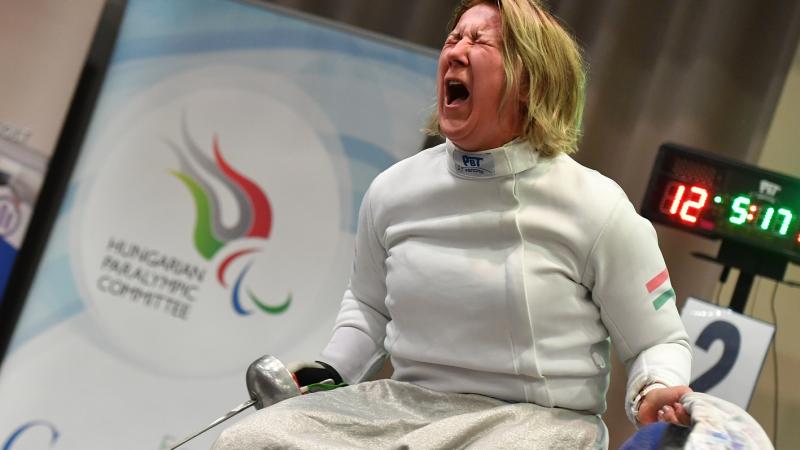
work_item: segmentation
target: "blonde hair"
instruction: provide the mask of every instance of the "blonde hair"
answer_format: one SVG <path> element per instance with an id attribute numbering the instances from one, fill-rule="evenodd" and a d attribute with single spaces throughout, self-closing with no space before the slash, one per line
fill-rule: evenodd
<path id="1" fill-rule="evenodd" d="M 452 31 L 464 13 L 473 6 L 484 3 L 498 7 L 501 16 L 503 39 L 503 63 L 506 81 L 503 102 L 507 101 L 519 82 L 521 96 L 520 103 L 524 114 L 522 138 L 526 140 L 544 156 L 554 156 L 560 153 L 574 153 L 580 136 L 581 120 L 585 95 L 585 69 L 580 49 L 571 35 L 542 6 L 538 0 L 464 0 L 455 10 L 447 31 Z M 436 108 L 427 129 L 430 134 L 441 135 Z"/>

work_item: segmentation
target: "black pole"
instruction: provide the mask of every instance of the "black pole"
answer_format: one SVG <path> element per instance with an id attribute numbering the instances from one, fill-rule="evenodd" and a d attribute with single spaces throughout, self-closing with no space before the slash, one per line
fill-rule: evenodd
<path id="1" fill-rule="evenodd" d="M 734 292 L 729 305 L 729 308 L 743 315 L 744 310 L 753 282 L 755 275 L 749 272 L 741 271 L 739 274 L 735 287 Z"/>

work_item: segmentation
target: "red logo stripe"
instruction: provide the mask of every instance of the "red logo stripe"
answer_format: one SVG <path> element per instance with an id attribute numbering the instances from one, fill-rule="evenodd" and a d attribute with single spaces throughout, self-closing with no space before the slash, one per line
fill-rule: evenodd
<path id="1" fill-rule="evenodd" d="M 271 207 L 267 197 L 255 183 L 237 172 L 223 158 L 220 152 L 216 134 L 213 139 L 213 151 L 217 164 L 226 176 L 227 176 L 243 189 L 248 197 L 251 205 L 251 209 L 255 216 L 250 228 L 245 236 L 268 238 L 270 234 L 272 218 Z"/>
<path id="2" fill-rule="evenodd" d="M 669 277 L 668 270 L 665 268 L 662 272 L 657 275 L 646 283 L 646 288 L 648 293 L 652 293 L 656 289 L 661 286 L 664 282 L 668 280 Z"/>
<path id="3" fill-rule="evenodd" d="M 226 258 L 220 265 L 218 269 L 217 276 L 219 282 L 223 287 L 227 287 L 227 283 L 225 281 L 224 276 L 228 266 L 233 260 L 243 255 L 254 252 L 257 250 L 254 248 L 252 249 L 245 249 L 234 253 Z"/>

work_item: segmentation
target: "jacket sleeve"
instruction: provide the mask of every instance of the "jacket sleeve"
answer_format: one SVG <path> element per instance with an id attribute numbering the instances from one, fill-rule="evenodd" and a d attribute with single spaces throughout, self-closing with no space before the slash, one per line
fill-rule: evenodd
<path id="1" fill-rule="evenodd" d="M 386 334 L 386 326 L 389 320 L 389 314 L 385 305 L 386 289 L 385 281 L 386 277 L 385 259 L 387 254 L 380 233 L 376 230 L 373 219 L 372 208 L 373 184 L 364 196 L 359 213 L 359 221 L 356 235 L 354 261 L 349 286 L 344 295 L 331 339 L 320 355 L 320 359 L 335 368 L 346 382 L 350 384 L 361 382 L 380 369 L 386 356 L 383 344 Z"/>
<path id="2" fill-rule="evenodd" d="M 692 353 L 690 344 L 675 303 L 676 296 L 671 284 L 664 260 L 658 247 L 657 236 L 650 222 L 638 215 L 629 201 L 622 195 L 603 226 L 590 253 L 583 283 L 591 288 L 593 301 L 600 307 L 601 319 L 608 330 L 614 347 L 627 368 L 626 411 L 630 420 L 636 425 L 632 412 L 632 402 L 643 387 L 653 383 L 661 383 L 667 386 L 688 385 L 690 376 Z"/>

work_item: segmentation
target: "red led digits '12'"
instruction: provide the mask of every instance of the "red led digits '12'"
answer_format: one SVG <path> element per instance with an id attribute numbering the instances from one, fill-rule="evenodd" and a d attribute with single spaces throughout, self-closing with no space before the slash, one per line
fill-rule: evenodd
<path id="1" fill-rule="evenodd" d="M 706 205 L 709 197 L 707 189 L 697 185 L 688 186 L 683 183 L 673 181 L 668 184 L 661 202 L 661 211 L 671 216 L 676 216 L 683 222 L 691 224 L 696 223 L 701 212 Z"/>

